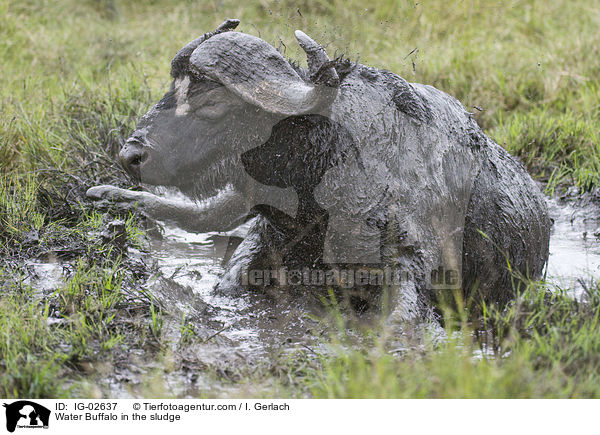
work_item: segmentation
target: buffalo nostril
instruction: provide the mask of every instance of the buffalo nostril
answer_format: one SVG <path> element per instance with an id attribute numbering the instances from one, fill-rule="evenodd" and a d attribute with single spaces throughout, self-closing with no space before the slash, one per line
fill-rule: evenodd
<path id="1" fill-rule="evenodd" d="M 130 157 L 128 164 L 130 166 L 139 166 L 142 162 L 144 157 L 142 153 L 138 153 Z"/>
<path id="2" fill-rule="evenodd" d="M 124 165 L 128 167 L 137 166 L 138 166 L 144 161 L 146 157 L 146 153 L 140 150 L 136 150 L 136 151 L 126 153 L 123 157 L 122 160 Z"/>
<path id="3" fill-rule="evenodd" d="M 130 146 L 126 146 L 121 152 L 119 156 L 122 166 L 129 172 L 134 176 L 139 177 L 140 173 L 139 173 L 141 164 L 146 160 L 148 156 L 146 151 L 138 148 L 134 148 Z"/>

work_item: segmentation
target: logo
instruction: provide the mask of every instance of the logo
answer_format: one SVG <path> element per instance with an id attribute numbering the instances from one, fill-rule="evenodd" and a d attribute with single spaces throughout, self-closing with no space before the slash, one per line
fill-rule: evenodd
<path id="1" fill-rule="evenodd" d="M 30 429 L 41 428 L 47 429 L 49 424 L 49 419 L 51 412 L 48 408 L 31 401 L 22 400 L 7 404 L 2 404 L 6 409 L 6 427 L 9 432 L 14 432 L 16 428 L 26 428 Z"/>

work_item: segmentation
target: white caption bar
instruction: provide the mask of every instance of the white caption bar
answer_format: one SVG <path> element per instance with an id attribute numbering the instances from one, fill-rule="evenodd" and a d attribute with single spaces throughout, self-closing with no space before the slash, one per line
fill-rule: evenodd
<path id="1" fill-rule="evenodd" d="M 390 429 L 401 434 L 434 433 L 452 434 L 477 432 L 486 434 L 535 433 L 582 433 L 598 426 L 595 421 L 597 402 L 585 400 L 378 400 L 254 400 L 238 399 L 216 400 L 195 399 L 169 400 L 124 399 L 110 400 L 49 400 L 3 399 L 2 430 L 21 435 L 40 433 L 44 434 L 89 435 L 97 434 L 232 433 L 246 434 L 319 433 L 359 433 L 369 435 L 377 433 L 390 433 Z"/>

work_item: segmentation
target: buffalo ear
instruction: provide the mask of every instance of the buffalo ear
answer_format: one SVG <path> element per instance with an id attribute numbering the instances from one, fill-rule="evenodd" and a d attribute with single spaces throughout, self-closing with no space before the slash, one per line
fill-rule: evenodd
<path id="1" fill-rule="evenodd" d="M 190 56 L 190 67 L 198 73 L 221 83 L 244 100 L 266 111 L 284 116 L 289 116 L 307 113 L 317 113 L 328 108 L 336 97 L 339 84 L 336 73 L 324 50 L 301 32 L 297 36 L 301 45 L 307 52 L 311 74 L 317 81 L 308 83 L 304 81 L 281 54 L 271 45 L 257 37 L 237 32 L 226 32 L 215 35 L 201 43 Z"/>

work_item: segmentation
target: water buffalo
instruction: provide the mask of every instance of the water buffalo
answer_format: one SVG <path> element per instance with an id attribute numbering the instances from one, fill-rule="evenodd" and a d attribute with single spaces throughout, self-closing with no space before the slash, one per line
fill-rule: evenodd
<path id="1" fill-rule="evenodd" d="M 129 173 L 146 184 L 175 186 L 198 202 L 190 206 L 147 193 L 100 185 L 89 190 L 88 196 L 138 202 L 158 219 L 170 219 L 193 231 L 226 231 L 254 216 L 253 225 L 231 259 L 220 287 L 237 289 L 268 284 L 283 286 L 300 284 L 281 277 L 277 271 L 302 270 L 325 286 L 338 285 L 371 287 L 384 286 L 394 294 L 393 319 L 413 318 L 434 305 L 443 292 L 461 290 L 464 297 L 502 304 L 514 297 L 512 278 L 516 272 L 534 278 L 540 275 L 548 257 L 550 223 L 544 198 L 522 164 L 484 134 L 468 111 L 456 99 L 430 86 L 408 82 L 393 73 L 352 62 L 343 58 L 329 59 L 324 48 L 298 30 L 295 36 L 307 56 L 308 69 L 300 68 L 259 37 L 233 31 L 239 21 L 229 19 L 216 29 L 187 44 L 172 60 L 172 85 L 167 94 L 143 117 L 120 153 L 120 160 Z M 347 276 L 348 269 L 355 273 L 349 285 Z M 401 275 L 383 275 L 390 269 Z"/>

